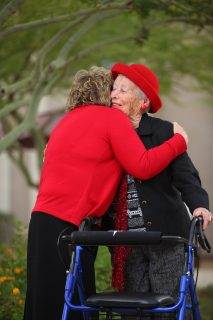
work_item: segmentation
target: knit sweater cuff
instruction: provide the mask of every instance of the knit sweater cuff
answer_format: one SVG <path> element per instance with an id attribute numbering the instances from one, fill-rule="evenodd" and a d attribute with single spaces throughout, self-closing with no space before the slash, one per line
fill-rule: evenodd
<path id="1" fill-rule="evenodd" d="M 177 133 L 175 135 L 167 141 L 173 150 L 174 152 L 175 157 L 182 154 L 183 153 L 187 150 L 187 146 L 186 142 L 184 138 L 181 134 Z"/>

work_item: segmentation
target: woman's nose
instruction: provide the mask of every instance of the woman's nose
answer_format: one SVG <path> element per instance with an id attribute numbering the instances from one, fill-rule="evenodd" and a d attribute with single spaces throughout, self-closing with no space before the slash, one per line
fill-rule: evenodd
<path id="1" fill-rule="evenodd" d="M 111 98 L 113 98 L 117 97 L 117 93 L 118 91 L 114 89 L 111 91 Z"/>

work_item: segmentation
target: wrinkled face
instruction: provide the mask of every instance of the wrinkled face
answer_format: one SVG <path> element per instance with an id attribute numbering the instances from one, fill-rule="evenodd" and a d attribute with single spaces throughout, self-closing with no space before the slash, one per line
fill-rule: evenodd
<path id="1" fill-rule="evenodd" d="M 113 87 L 111 94 L 111 96 L 112 106 L 117 108 L 124 112 L 127 115 L 131 117 L 139 113 L 140 111 L 140 107 L 143 100 L 141 99 L 137 93 L 137 86 L 130 80 L 126 77 L 122 75 L 118 75 L 114 82 Z"/>

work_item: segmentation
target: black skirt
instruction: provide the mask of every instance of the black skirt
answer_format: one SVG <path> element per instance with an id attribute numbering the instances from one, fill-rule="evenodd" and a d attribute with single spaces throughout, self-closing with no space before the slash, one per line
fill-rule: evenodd
<path id="1" fill-rule="evenodd" d="M 57 241 L 60 234 L 69 234 L 73 231 L 79 229 L 74 225 L 45 213 L 39 212 L 34 212 L 31 217 L 29 228 L 28 241 L 27 264 L 27 289 L 25 305 L 24 320 L 60 320 L 62 315 L 64 302 L 64 292 L 66 277 L 66 269 L 59 257 L 57 245 Z M 85 292 L 87 296 L 95 292 L 94 262 L 96 254 L 92 251 L 86 250 L 83 257 L 82 265 L 84 266 L 83 275 L 83 279 L 86 287 Z M 68 270 L 70 261 L 69 256 L 68 247 L 61 242 L 60 251 L 64 262 Z M 70 313 L 70 319 L 83 319 L 81 313 Z M 74 302 L 78 302 L 77 293 Z"/>

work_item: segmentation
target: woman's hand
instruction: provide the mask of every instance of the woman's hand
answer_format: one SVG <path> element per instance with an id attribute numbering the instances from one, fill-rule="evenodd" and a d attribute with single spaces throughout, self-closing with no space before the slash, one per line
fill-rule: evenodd
<path id="1" fill-rule="evenodd" d="M 209 224 L 213 222 L 213 216 L 210 211 L 205 208 L 200 207 L 196 209 L 195 209 L 193 213 L 194 218 L 196 216 L 202 216 L 203 218 L 203 230 L 205 230 Z"/>
<path id="2" fill-rule="evenodd" d="M 188 138 L 187 134 L 183 128 L 176 122 L 174 122 L 173 125 L 174 130 L 174 134 L 177 133 L 181 134 L 185 140 L 187 146 L 188 144 Z"/>

